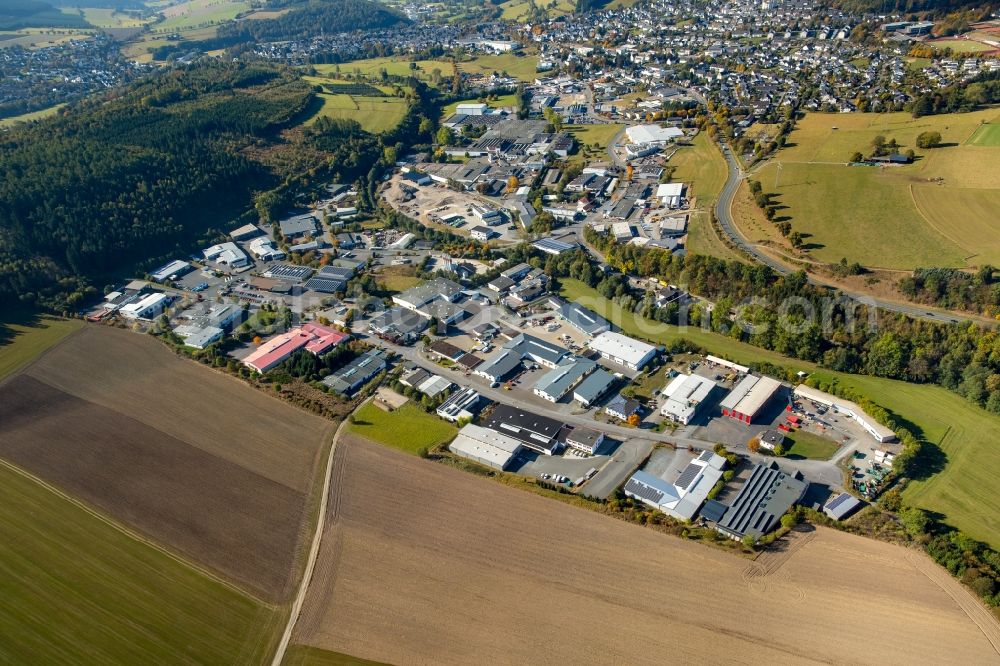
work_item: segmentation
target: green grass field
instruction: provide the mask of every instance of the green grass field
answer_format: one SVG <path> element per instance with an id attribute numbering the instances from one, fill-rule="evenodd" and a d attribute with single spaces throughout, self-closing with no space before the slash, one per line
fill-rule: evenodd
<path id="1" fill-rule="evenodd" d="M 946 39 L 927 42 L 931 47 L 939 51 L 947 49 L 951 49 L 955 53 L 967 53 L 971 54 L 994 50 L 992 46 L 975 41 L 963 39 Z"/>
<path id="2" fill-rule="evenodd" d="M 534 81 L 537 75 L 537 68 L 538 60 L 537 56 L 529 53 L 522 55 L 507 53 L 499 55 L 477 55 L 472 60 L 458 64 L 460 71 L 471 74 L 488 74 L 505 72 L 510 76 L 525 81 Z"/>
<path id="3" fill-rule="evenodd" d="M 216 25 L 233 19 L 238 15 L 250 9 L 250 4 L 244 0 L 190 0 L 186 2 L 168 7 L 163 10 L 164 20 L 152 26 L 156 32 L 167 32 L 182 31 Z"/>
<path id="4" fill-rule="evenodd" d="M 350 656 L 345 654 L 302 645 L 291 645 L 287 651 L 281 666 L 389 666 L 382 663 Z"/>
<path id="5" fill-rule="evenodd" d="M 0 119 L 0 128 L 11 127 L 19 123 L 40 120 L 54 115 L 67 104 L 59 104 L 40 110 L 16 116 Z"/>
<path id="6" fill-rule="evenodd" d="M 81 10 L 86 21 L 93 26 L 101 28 L 125 28 L 140 27 L 149 23 L 151 19 L 141 18 L 135 15 L 111 8 L 95 7 L 86 7 Z"/>
<path id="7" fill-rule="evenodd" d="M 527 20 L 530 16 L 531 6 L 529 0 L 509 0 L 500 5 L 502 9 L 501 19 L 516 22 Z M 537 0 L 536 6 L 545 10 L 548 16 L 552 18 L 573 13 L 576 4 L 570 0 L 555 0 L 554 4 L 551 1 Z"/>
<path id="8" fill-rule="evenodd" d="M 561 295 L 593 310 L 621 328 L 623 333 L 666 344 L 678 339 L 687 339 L 722 357 L 744 364 L 765 361 L 796 371 L 803 370 L 824 381 L 833 381 L 855 390 L 910 422 L 925 440 L 939 447 L 947 458 L 945 469 L 927 479 L 911 482 L 903 495 L 907 503 L 943 514 L 946 522 L 993 546 L 1000 547 L 1000 477 L 995 473 L 1000 467 L 1000 448 L 997 444 L 997 435 L 1000 431 L 1000 417 L 990 414 L 947 389 L 931 385 L 920 385 L 869 376 L 852 375 L 820 369 L 812 363 L 788 358 L 774 352 L 763 350 L 718 334 L 693 328 L 683 331 L 676 327 L 649 321 L 621 309 L 579 281 L 563 279 Z"/>
<path id="9" fill-rule="evenodd" d="M 414 454 L 425 448 L 429 448 L 448 441 L 458 432 L 456 427 L 410 402 L 390 413 L 368 402 L 355 412 L 355 422 L 348 425 L 349 431 L 374 441 Z"/>
<path id="10" fill-rule="evenodd" d="M 793 228 L 805 234 L 810 256 L 821 261 L 838 262 L 842 257 L 873 267 L 903 269 L 921 266 L 973 266 L 1000 261 L 1000 241 L 993 241 L 1000 232 L 1000 218 L 988 213 L 1000 188 L 1000 146 L 991 126 L 981 124 L 998 118 L 997 109 L 969 113 L 912 118 L 909 114 L 808 114 L 789 137 L 788 145 L 754 174 L 766 192 L 777 194 L 778 216 L 790 216 Z M 846 166 L 852 152 L 869 153 L 872 139 L 879 134 L 917 152 L 918 160 L 912 165 L 885 168 Z M 916 149 L 916 135 L 926 131 L 941 132 L 943 146 L 932 149 Z"/>
<path id="11" fill-rule="evenodd" d="M 373 97 L 336 94 L 318 93 L 317 97 L 323 102 L 318 111 L 304 122 L 310 126 L 320 117 L 325 117 L 354 120 L 360 123 L 363 129 L 372 133 L 378 133 L 390 130 L 396 127 L 406 114 L 407 106 L 405 100 L 397 97 Z"/>
<path id="12" fill-rule="evenodd" d="M 85 325 L 81 320 L 64 319 L 21 312 L 4 313 L 0 326 L 0 380 L 25 366 L 64 338 Z"/>
<path id="13" fill-rule="evenodd" d="M 283 612 L 266 606 L 156 548 L 137 539 L 80 506 L 6 466 L 0 464 L 0 521 L 4 532 L 0 544 L 0 576 L 3 599 L 0 612 L 0 663 L 124 664 L 262 663 L 272 649 L 284 618 Z"/>
<path id="14" fill-rule="evenodd" d="M 1000 122 L 983 123 L 967 141 L 967 145 L 994 147 L 1000 146 Z"/>
<path id="15" fill-rule="evenodd" d="M 672 181 L 689 183 L 690 191 L 689 196 L 696 196 L 698 207 L 706 209 L 714 203 L 725 184 L 727 177 L 727 167 L 724 159 L 707 134 L 699 133 L 694 139 L 690 147 L 681 147 L 671 158 L 667 165 L 676 167 Z"/>
<path id="16" fill-rule="evenodd" d="M 338 65 L 332 64 L 318 64 L 313 66 L 316 71 L 324 76 L 337 78 L 339 74 L 359 74 L 370 77 L 379 77 L 383 68 L 388 75 L 400 76 L 415 76 L 419 79 L 428 80 L 435 69 L 440 71 L 441 75 L 446 78 L 452 75 L 453 70 L 451 62 L 440 60 L 426 60 L 412 61 L 401 58 L 391 57 L 383 57 L 352 61 Z M 417 69 L 411 68 L 411 63 L 415 65 Z"/>
<path id="17" fill-rule="evenodd" d="M 809 432 L 799 431 L 787 435 L 785 446 L 785 456 L 791 458 L 801 458 L 823 460 L 827 460 L 833 456 L 840 447 L 836 442 Z"/>

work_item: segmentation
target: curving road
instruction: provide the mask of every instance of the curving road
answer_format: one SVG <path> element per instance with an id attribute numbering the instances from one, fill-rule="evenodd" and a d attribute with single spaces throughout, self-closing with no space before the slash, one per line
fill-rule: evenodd
<path id="1" fill-rule="evenodd" d="M 778 273 L 783 275 L 791 273 L 793 269 L 768 255 L 746 239 L 737 228 L 732 218 L 731 207 L 737 191 L 746 174 L 740 167 L 728 146 L 722 146 L 722 151 L 728 167 L 728 178 L 715 205 L 715 214 L 720 226 L 733 243 L 758 262 L 768 266 Z M 985 323 L 983 319 L 975 316 L 941 310 L 932 309 L 922 306 L 875 298 L 868 294 L 848 291 L 838 286 L 831 285 L 809 274 L 808 281 L 814 285 L 834 289 L 854 300 L 869 306 L 875 306 L 886 311 L 897 312 L 913 317 L 944 323 L 956 323 L 960 320 Z"/>

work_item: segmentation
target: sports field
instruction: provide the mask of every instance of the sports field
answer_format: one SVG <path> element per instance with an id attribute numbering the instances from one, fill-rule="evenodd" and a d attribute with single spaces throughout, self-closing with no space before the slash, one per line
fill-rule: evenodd
<path id="1" fill-rule="evenodd" d="M 871 267 L 903 269 L 924 266 L 964 267 L 1000 262 L 1000 244 L 992 242 L 1000 233 L 1000 218 L 982 212 L 991 209 L 1000 186 L 1000 132 L 983 123 L 1000 119 L 995 109 L 971 113 L 912 118 L 909 114 L 808 114 L 789 137 L 789 145 L 751 176 L 761 181 L 765 192 L 777 194 L 778 216 L 789 216 L 794 230 L 808 234 L 805 245 L 814 259 L 832 263 L 844 257 Z M 853 152 L 869 153 L 872 139 L 879 134 L 900 144 L 902 151 L 913 147 L 919 158 L 914 164 L 896 167 L 859 167 L 846 164 Z M 932 149 L 916 148 L 916 136 L 927 130 L 941 133 L 943 146 Z"/>
<path id="2" fill-rule="evenodd" d="M 390 413 L 369 402 L 354 412 L 355 421 L 347 426 L 348 431 L 365 438 L 411 453 L 418 453 L 421 449 L 428 448 L 447 442 L 455 436 L 457 428 L 433 414 L 428 413 L 411 401 Z"/>
<path id="3" fill-rule="evenodd" d="M 261 663 L 272 650 L 283 614 L 125 531 L 114 523 L 0 463 L 0 572 L 4 597 L 0 609 L 0 663 L 120 664 Z"/>
<path id="4" fill-rule="evenodd" d="M 546 662 L 539 650 L 572 664 L 649 663 L 651 655 L 670 655 L 667 661 L 692 665 L 741 662 L 788 664 L 831 663 L 986 663 L 998 657 L 971 614 L 996 636 L 997 622 L 955 581 L 919 552 L 826 529 L 794 534 L 789 551 L 765 554 L 756 562 L 509 487 L 349 437 L 337 445 L 334 485 L 340 489 L 328 520 L 317 568 L 293 642 L 389 663 L 467 664 L 488 654 L 491 665 Z M 551 621 L 572 609 L 573 621 Z"/>
<path id="5" fill-rule="evenodd" d="M 926 42 L 928 45 L 937 50 L 951 49 L 955 53 L 972 54 L 995 50 L 995 47 L 976 41 L 965 39 L 944 39 Z"/>
<path id="6" fill-rule="evenodd" d="M 943 514 L 945 522 L 996 548 L 1000 546 L 1000 480 L 995 472 L 1000 466 L 1000 448 L 996 444 L 1000 418 L 970 403 L 956 394 L 938 386 L 913 384 L 875 377 L 838 373 L 820 369 L 812 363 L 793 359 L 734 340 L 728 337 L 693 327 L 683 329 L 644 319 L 601 297 L 595 290 L 576 280 L 563 279 L 561 294 L 568 300 L 579 302 L 622 328 L 623 333 L 667 345 L 678 339 L 689 340 L 720 356 L 742 364 L 765 361 L 796 371 L 802 370 L 827 381 L 834 380 L 859 392 L 912 423 L 925 440 L 940 448 L 946 457 L 945 468 L 928 479 L 912 482 L 903 495 L 908 503 Z"/>
<path id="7" fill-rule="evenodd" d="M 0 389 L 0 456 L 162 545 L 268 601 L 283 603 L 291 592 L 300 564 L 300 550 L 320 449 L 333 424 L 300 411 L 230 378 L 178 357 L 154 338 L 92 325 L 55 348 L 22 373 L 10 378 Z"/>

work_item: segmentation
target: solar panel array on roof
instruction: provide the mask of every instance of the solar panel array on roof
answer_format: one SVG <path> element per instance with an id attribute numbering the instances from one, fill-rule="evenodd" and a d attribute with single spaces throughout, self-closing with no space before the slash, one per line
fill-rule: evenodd
<path id="1" fill-rule="evenodd" d="M 843 493 L 831 501 L 827 506 L 828 509 L 835 509 L 842 504 L 852 496 L 847 493 Z"/>
<path id="2" fill-rule="evenodd" d="M 264 276 L 279 279 L 302 280 L 307 278 L 313 273 L 313 269 L 307 266 L 296 266 L 284 264 L 280 264 L 269 267 Z"/>
<path id="3" fill-rule="evenodd" d="M 689 463 L 681 473 L 674 485 L 683 489 L 687 489 L 691 483 L 701 472 L 703 470 L 703 466 L 693 463 Z"/>
<path id="4" fill-rule="evenodd" d="M 343 291 L 346 287 L 346 281 L 315 277 L 304 283 L 305 288 L 322 293 L 335 293 Z"/>
<path id="5" fill-rule="evenodd" d="M 648 486 L 638 481 L 633 478 L 628 481 L 625 487 L 625 491 L 633 494 L 645 500 L 656 503 L 661 501 L 665 494 L 657 489 Z"/>

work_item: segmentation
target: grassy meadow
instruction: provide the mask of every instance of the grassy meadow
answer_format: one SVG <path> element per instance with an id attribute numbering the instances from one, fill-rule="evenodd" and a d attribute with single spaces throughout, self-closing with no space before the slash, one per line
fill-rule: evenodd
<path id="1" fill-rule="evenodd" d="M 595 290 L 578 281 L 563 279 L 561 295 L 593 310 L 621 328 L 623 333 L 665 344 L 681 339 L 687 339 L 722 357 L 744 364 L 765 361 L 796 371 L 803 370 L 822 380 L 854 389 L 909 422 L 916 433 L 939 450 L 943 469 L 928 478 L 911 482 L 904 493 L 906 503 L 942 514 L 944 521 L 993 546 L 1000 547 L 1000 477 L 995 473 L 1000 467 L 1000 448 L 997 444 L 997 435 L 1000 431 L 1000 417 L 990 414 L 947 389 L 932 385 L 920 385 L 882 378 L 841 373 L 820 369 L 815 364 L 782 356 L 777 353 L 752 346 L 722 335 L 691 327 L 683 329 L 646 320 L 601 297 Z"/>
<path id="2" fill-rule="evenodd" d="M 429 448 L 448 441 L 458 432 L 456 427 L 410 402 L 390 413 L 368 402 L 355 412 L 355 420 L 347 426 L 349 431 L 366 438 L 416 455 L 422 448 Z"/>
<path id="3" fill-rule="evenodd" d="M 84 326 L 81 320 L 65 319 L 23 312 L 11 312 L 4 314 L 0 321 L 0 380 L 21 369 L 47 350 L 55 345 L 68 335 Z"/>
<path id="4" fill-rule="evenodd" d="M 521 55 L 511 53 L 496 55 L 478 55 L 468 61 L 458 63 L 459 70 L 469 74 L 488 74 L 505 72 L 512 77 L 525 81 L 534 81 L 537 75 L 538 57 L 529 53 Z"/>
<path id="5" fill-rule="evenodd" d="M 868 266 L 899 269 L 927 266 L 963 267 L 1000 262 L 1000 219 L 989 213 L 1000 190 L 1000 130 L 989 122 L 1000 120 L 996 108 L 972 113 L 913 118 L 908 114 L 808 114 L 789 137 L 788 145 L 752 176 L 761 181 L 765 192 L 774 193 L 780 216 L 790 216 L 794 230 L 807 234 L 806 247 L 814 259 L 833 263 L 844 257 Z M 847 161 L 855 151 L 867 154 L 876 134 L 898 141 L 902 150 L 913 148 L 919 157 L 914 164 L 896 167 L 847 166 Z M 916 136 L 924 131 L 938 131 L 944 145 L 931 149 L 916 148 Z"/>
<path id="6" fill-rule="evenodd" d="M 821 460 L 828 460 L 838 451 L 839 445 L 835 442 L 827 438 L 802 430 L 786 435 L 785 450 L 785 456 L 791 458 L 801 458 Z"/>

